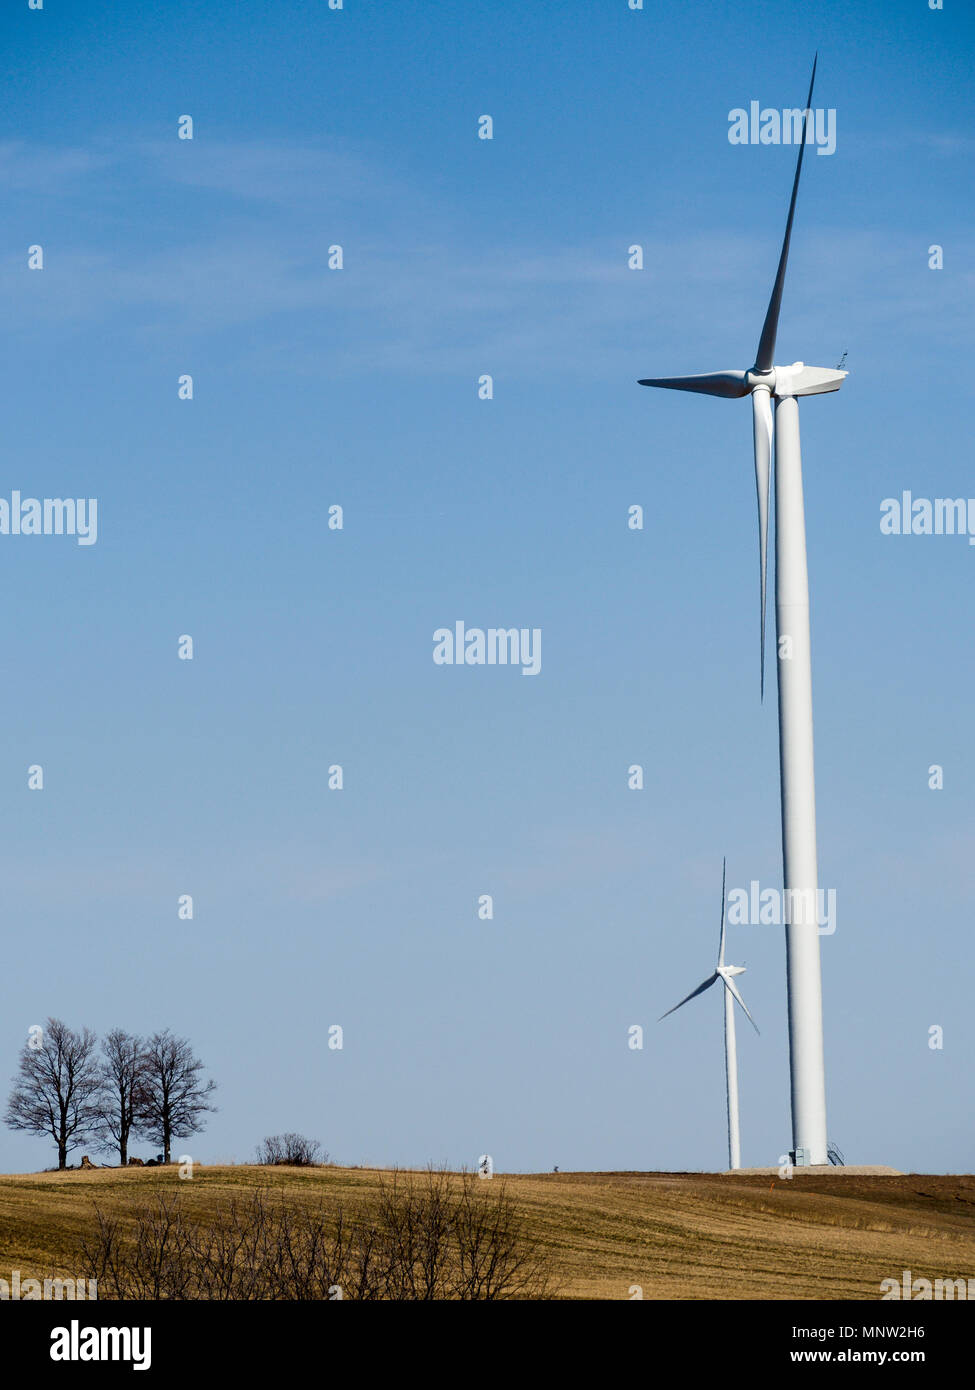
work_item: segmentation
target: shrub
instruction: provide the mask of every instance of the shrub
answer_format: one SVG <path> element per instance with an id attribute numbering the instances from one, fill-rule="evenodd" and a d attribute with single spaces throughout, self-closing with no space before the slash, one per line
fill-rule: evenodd
<path id="1" fill-rule="evenodd" d="M 178 1192 L 124 1213 L 107 1216 L 96 1207 L 95 1231 L 82 1242 L 81 1254 L 86 1276 L 97 1279 L 100 1298 L 148 1300 L 319 1300 L 490 1301 L 551 1296 L 547 1261 L 529 1236 L 502 1183 L 483 1183 L 469 1173 L 455 1179 L 443 1171 L 400 1174 L 382 1180 L 377 1199 L 351 1217 L 340 1209 L 290 1205 L 282 1193 L 260 1188 L 245 1199 L 234 1198 L 209 1218 L 186 1213 Z"/>
<path id="2" fill-rule="evenodd" d="M 290 1132 L 285 1134 L 266 1137 L 257 1148 L 257 1162 L 262 1165 L 283 1165 L 300 1167 L 319 1166 L 327 1161 L 329 1155 L 323 1152 L 319 1143 L 297 1133 Z"/>

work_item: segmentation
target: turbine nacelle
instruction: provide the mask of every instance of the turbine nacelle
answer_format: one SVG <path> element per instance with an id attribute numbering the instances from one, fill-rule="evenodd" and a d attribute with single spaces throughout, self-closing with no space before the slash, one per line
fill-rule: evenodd
<path id="1" fill-rule="evenodd" d="M 769 385 L 771 394 L 777 397 L 804 396 L 833 392 L 839 389 L 848 373 L 837 369 L 807 366 L 800 361 L 788 366 L 776 366 L 766 373 L 758 373 L 754 369 L 746 374 L 746 380 L 752 387 Z"/>

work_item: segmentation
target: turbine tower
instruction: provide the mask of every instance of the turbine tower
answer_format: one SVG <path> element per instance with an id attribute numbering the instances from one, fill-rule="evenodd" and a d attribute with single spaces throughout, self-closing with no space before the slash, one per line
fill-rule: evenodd
<path id="1" fill-rule="evenodd" d="M 797 1165 L 828 1163 L 819 932 L 816 908 L 818 884 L 816 835 L 808 581 L 797 398 L 837 391 L 848 373 L 820 367 L 772 365 L 816 70 L 814 61 L 784 239 L 754 365 L 748 370 L 643 380 L 638 384 L 731 398 L 751 395 L 759 530 L 761 597 L 761 692 L 764 697 L 766 587 L 770 480 L 773 439 L 775 447 L 775 562 L 780 768 L 791 1088 L 794 1160 Z"/>
<path id="2" fill-rule="evenodd" d="M 734 981 L 734 977 L 745 973 L 745 967 L 725 965 L 725 899 L 726 861 L 723 862 L 720 936 L 718 962 L 714 973 L 677 1005 L 661 1017 L 664 1018 L 675 1012 L 691 999 L 704 992 L 720 979 L 724 982 L 724 1014 L 728 1126 L 729 1166 L 732 1170 L 740 1169 L 740 1131 L 734 1001 L 738 1002 L 755 1029 L 759 1031 Z"/>

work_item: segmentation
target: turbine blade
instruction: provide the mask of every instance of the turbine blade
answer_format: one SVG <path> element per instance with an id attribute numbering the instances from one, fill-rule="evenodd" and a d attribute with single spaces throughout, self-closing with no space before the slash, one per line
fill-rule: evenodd
<path id="1" fill-rule="evenodd" d="M 660 1021 L 674 1012 L 692 999 L 706 990 L 719 978 L 717 972 L 715 972 L 693 991 L 670 1010 L 669 1010 L 657 1020 Z"/>
<path id="2" fill-rule="evenodd" d="M 725 938 L 725 897 L 726 875 L 726 857 L 723 861 L 722 886 L 719 956 L 718 965 L 719 967 L 724 965 Z"/>
<path id="3" fill-rule="evenodd" d="M 739 1003 L 749 1020 L 758 1034 L 760 1032 L 733 980 L 726 976 L 721 976 L 725 984 L 735 1000 Z"/>
<path id="4" fill-rule="evenodd" d="M 776 276 L 763 327 L 754 368 L 759 372 L 771 370 L 773 362 L 782 297 L 804 151 L 807 121 L 810 111 L 818 57 L 818 52 L 814 60 L 808 95 L 803 117 L 802 133 L 787 223 Z"/>
<path id="5" fill-rule="evenodd" d="M 761 696 L 764 700 L 764 676 L 765 654 L 769 504 L 773 427 L 773 416 L 769 390 L 760 386 L 752 392 L 754 449 L 759 528 L 761 603 L 760 656 L 760 672 Z"/>
<path id="6" fill-rule="evenodd" d="M 653 379 L 641 379 L 638 384 L 654 387 L 686 391 L 728 398 L 740 398 L 748 393 L 749 388 L 746 383 L 744 371 L 727 370 L 719 372 Z"/>

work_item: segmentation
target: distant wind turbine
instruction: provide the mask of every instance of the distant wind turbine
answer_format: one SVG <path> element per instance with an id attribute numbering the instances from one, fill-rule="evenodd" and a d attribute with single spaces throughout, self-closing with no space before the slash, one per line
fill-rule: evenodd
<path id="1" fill-rule="evenodd" d="M 761 691 L 764 696 L 766 588 L 770 483 L 773 437 L 775 445 L 776 605 L 781 803 L 786 920 L 787 972 L 794 1163 L 823 1165 L 828 1162 L 819 933 L 816 904 L 818 884 L 815 805 L 808 580 L 797 397 L 837 391 L 848 373 L 844 371 L 803 365 L 773 366 L 773 359 L 816 69 L 814 61 L 786 227 L 775 278 L 753 368 L 692 376 L 645 379 L 638 384 L 731 398 L 752 397 L 755 470 L 758 504 L 761 592 Z M 772 399 L 776 402 L 773 426 Z"/>
<path id="2" fill-rule="evenodd" d="M 714 972 L 688 996 L 662 1016 L 660 1021 L 675 1012 L 691 999 L 704 992 L 719 980 L 723 980 L 727 1100 L 729 1159 L 729 1166 L 732 1170 L 741 1168 L 740 1151 L 740 1131 L 734 1001 L 738 1002 L 755 1029 L 759 1031 L 732 977 L 745 973 L 745 967 L 725 965 L 725 901 L 726 861 L 723 862 L 720 936 L 718 962 Z"/>

